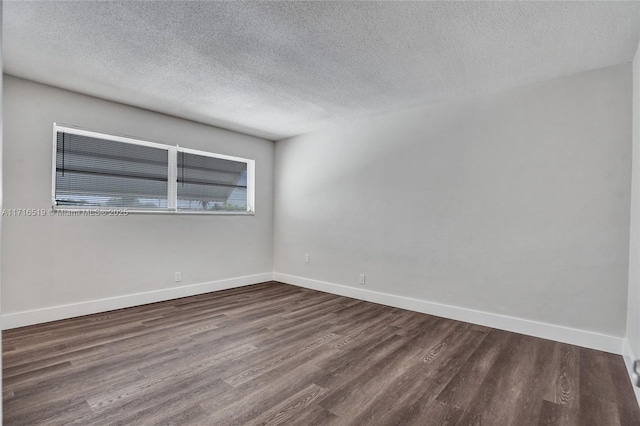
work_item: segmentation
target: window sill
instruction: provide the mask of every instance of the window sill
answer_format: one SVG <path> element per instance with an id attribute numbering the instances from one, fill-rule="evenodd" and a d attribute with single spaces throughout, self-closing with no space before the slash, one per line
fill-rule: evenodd
<path id="1" fill-rule="evenodd" d="M 69 216 L 92 217 L 90 216 L 119 217 L 123 217 L 131 214 L 154 215 L 166 215 L 209 216 L 255 216 L 255 212 L 249 211 L 241 211 L 237 212 L 231 211 L 210 211 L 156 210 L 145 210 L 121 208 L 86 208 L 80 207 L 76 208 L 70 207 L 53 207 L 51 213 L 55 216 L 59 216 L 64 217 Z"/>

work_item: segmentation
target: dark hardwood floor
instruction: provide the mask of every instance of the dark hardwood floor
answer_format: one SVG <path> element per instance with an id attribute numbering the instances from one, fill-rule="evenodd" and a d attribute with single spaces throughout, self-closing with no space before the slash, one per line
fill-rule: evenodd
<path id="1" fill-rule="evenodd" d="M 3 333 L 4 425 L 140 425 L 173 424 L 216 425 L 494 425 L 640 425 L 640 412 L 620 356 L 276 283 L 262 284 L 7 331 Z"/>

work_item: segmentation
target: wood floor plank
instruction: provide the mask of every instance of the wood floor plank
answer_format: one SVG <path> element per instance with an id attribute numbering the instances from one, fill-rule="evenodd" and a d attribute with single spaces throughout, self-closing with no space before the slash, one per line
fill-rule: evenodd
<path id="1" fill-rule="evenodd" d="M 371 402 L 399 377 L 408 371 L 416 364 L 427 362 L 432 353 L 445 342 L 455 338 L 467 325 L 450 321 L 446 321 L 441 334 L 423 333 L 418 339 L 409 340 L 392 352 L 377 362 L 372 364 L 365 371 L 338 387 L 326 386 L 332 390 L 317 404 L 341 416 L 353 417 L 354 410 L 358 410 Z"/>
<path id="2" fill-rule="evenodd" d="M 338 351 L 329 347 L 323 351 L 309 351 L 303 352 L 295 357 L 251 381 L 234 388 L 235 392 L 224 398 L 207 400 L 201 404 L 203 408 L 211 413 L 209 417 L 212 423 L 228 425 L 242 425 L 257 416 L 299 392 L 311 384 L 316 384 L 318 380 L 324 373 L 315 366 L 324 359 L 332 357 Z"/>
<path id="3" fill-rule="evenodd" d="M 544 394 L 543 399 L 554 404 L 543 404 L 542 410 L 548 413 L 550 420 L 559 424 L 570 426 L 579 426 L 579 414 L 580 400 L 579 396 L 580 384 L 580 349 L 574 346 L 561 343 L 555 343 L 554 352 L 551 363 L 554 370 L 547 384 L 547 390 Z"/>
<path id="4" fill-rule="evenodd" d="M 272 357 L 265 362 L 255 365 L 239 373 L 225 378 L 224 381 L 233 386 L 237 386 L 252 380 L 257 377 L 276 368 L 280 365 L 286 362 L 300 354 L 306 351 L 310 351 L 323 345 L 330 341 L 335 340 L 338 336 L 334 333 L 329 333 L 306 344 L 294 346 L 292 349 L 288 349 L 274 357 Z"/>
<path id="5" fill-rule="evenodd" d="M 5 331 L 3 335 L 4 425 L 179 425 L 377 425 L 455 425 L 640 426 L 639 409 L 621 357 L 610 354 L 287 285 L 271 282 Z"/>
<path id="6" fill-rule="evenodd" d="M 510 344 L 501 353 L 484 380 L 479 386 L 475 397 L 466 409 L 464 414 L 459 421 L 458 425 L 479 424 L 514 424 L 513 420 L 518 412 L 511 407 L 517 407 L 516 403 L 521 393 L 526 391 L 526 383 L 521 377 L 531 362 L 531 352 L 534 346 L 534 339 L 519 335 L 512 335 Z"/>
<path id="7" fill-rule="evenodd" d="M 562 425 L 568 423 L 561 421 L 561 406 L 555 403 L 553 403 L 547 400 L 543 400 L 543 401 L 538 419 L 538 426 L 557 426 Z"/>
<path id="8" fill-rule="evenodd" d="M 464 364 L 466 359 L 470 357 L 476 347 L 480 345 L 486 337 L 487 333 L 471 330 L 469 324 L 453 323 L 457 326 L 429 348 L 411 364 L 407 363 L 407 369 L 393 381 L 385 385 L 383 390 L 377 394 L 376 398 L 369 401 L 366 405 L 362 402 L 363 407 L 358 414 L 353 415 L 355 424 L 366 425 L 376 421 L 383 423 L 390 423 L 401 419 L 402 424 L 424 424 L 429 419 L 433 419 L 437 412 L 443 416 L 440 420 L 445 423 L 452 420 L 451 416 L 455 410 L 457 416 L 463 414 L 458 406 L 446 404 L 449 409 L 438 409 L 440 404 L 433 403 L 440 390 L 446 386 Z M 428 388 L 422 385 L 426 382 L 431 384 Z M 388 398 L 390 394 L 396 395 L 394 399 Z M 414 379 L 421 376 L 421 380 Z"/>
<path id="9" fill-rule="evenodd" d="M 340 420 L 338 416 L 323 408 L 317 405 L 312 405 L 288 420 L 288 424 L 292 426 L 340 426 L 345 424 L 345 422 Z"/>
<path id="10" fill-rule="evenodd" d="M 611 372 L 608 362 L 608 355 L 602 352 L 586 349 L 580 350 L 580 389 L 579 393 L 580 403 L 580 418 L 579 423 L 586 426 L 601 424 L 608 424 L 612 426 L 620 426 L 620 421 L 616 395 L 616 388 L 611 377 Z"/>
<path id="11" fill-rule="evenodd" d="M 547 385 L 554 375 L 555 371 L 552 364 L 554 352 L 554 342 L 542 339 L 530 338 L 534 344 L 530 354 L 528 362 L 522 370 L 519 379 L 525 385 L 515 403 L 519 408 L 511 420 L 515 424 L 533 424 L 537 423 L 544 399 L 540 396 L 547 390 Z"/>
<path id="12" fill-rule="evenodd" d="M 166 386 L 157 388 L 141 394 L 121 405 L 111 406 L 105 411 L 94 413 L 96 419 L 94 424 L 103 425 L 117 424 L 124 425 L 147 424 L 151 425 L 155 424 L 161 420 L 198 405 L 208 398 L 216 397 L 226 392 L 228 387 L 224 382 L 218 379 L 214 380 L 204 374 L 195 374 L 181 377 L 177 376 L 170 379 Z"/>
<path id="13" fill-rule="evenodd" d="M 444 405 L 467 407 L 478 392 L 478 387 L 485 379 L 499 356 L 509 343 L 511 335 L 510 333 L 497 330 L 490 330 L 487 336 L 479 346 L 472 353 L 460 370 L 447 384 L 437 396 L 437 400 Z"/>
<path id="14" fill-rule="evenodd" d="M 614 400 L 616 403 L 618 411 L 618 416 L 622 425 L 627 425 L 640 424 L 640 422 L 636 417 L 636 410 L 634 410 L 634 393 L 630 382 L 627 375 L 625 364 L 618 362 L 617 357 L 607 353 L 607 358 L 611 377 L 613 382 L 615 395 Z"/>
<path id="15" fill-rule="evenodd" d="M 247 426 L 260 426 L 286 424 L 289 420 L 297 414 L 304 411 L 308 407 L 314 403 L 317 399 L 327 392 L 327 390 L 314 384 L 311 384 L 303 390 L 288 398 L 246 423 Z"/>

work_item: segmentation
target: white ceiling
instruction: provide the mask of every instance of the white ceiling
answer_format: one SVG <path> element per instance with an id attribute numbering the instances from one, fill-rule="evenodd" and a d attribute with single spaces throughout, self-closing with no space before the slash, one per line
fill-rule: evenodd
<path id="1" fill-rule="evenodd" d="M 348 121 L 406 108 L 446 101 L 631 61 L 638 42 L 640 3 L 636 2 L 286 2 L 4 2 L 3 11 L 3 49 L 5 73 L 274 140 L 312 131 L 331 123 Z"/>

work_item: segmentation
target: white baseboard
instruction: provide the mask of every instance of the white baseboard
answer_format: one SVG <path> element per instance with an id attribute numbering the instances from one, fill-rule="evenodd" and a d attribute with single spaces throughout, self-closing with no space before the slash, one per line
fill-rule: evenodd
<path id="1" fill-rule="evenodd" d="M 623 353 L 622 353 L 630 380 L 631 380 L 632 385 L 639 407 L 640 405 L 640 388 L 634 385 L 632 377 L 633 369 L 633 365 L 634 361 L 638 359 L 636 355 L 630 345 L 628 339 L 624 339 L 623 348 Z"/>
<path id="2" fill-rule="evenodd" d="M 625 356 L 625 362 L 634 358 L 626 339 L 562 326 L 469 309 L 412 298 L 320 281 L 279 273 L 268 272 L 259 274 L 171 288 L 45 308 L 2 315 L 2 329 L 8 329 L 124 308 L 238 287 L 274 280 L 293 285 L 395 307 L 476 324 L 537 337 L 604 351 Z"/>
<path id="3" fill-rule="evenodd" d="M 320 281 L 274 272 L 274 280 L 289 284 L 357 299 L 452 319 L 522 334 L 561 342 L 621 355 L 623 350 L 623 338 L 577 329 L 497 314 L 469 309 L 396 295 Z"/>
<path id="4" fill-rule="evenodd" d="M 131 294 L 71 304 L 50 307 L 39 309 L 6 314 L 2 315 L 2 329 L 8 329 L 97 313 L 118 309 L 147 304 L 216 291 L 271 281 L 273 277 L 273 272 L 259 274 L 240 277 L 158 290 L 148 292 Z"/>

